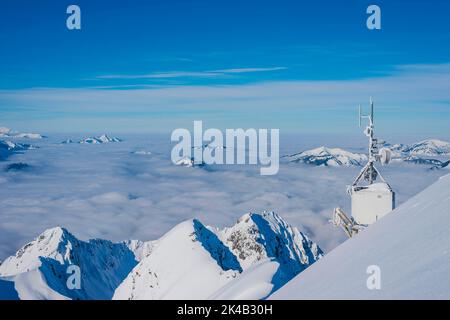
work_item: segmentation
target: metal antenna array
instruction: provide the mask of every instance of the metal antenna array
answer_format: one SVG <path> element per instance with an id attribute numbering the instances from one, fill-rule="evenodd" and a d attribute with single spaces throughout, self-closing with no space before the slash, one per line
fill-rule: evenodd
<path id="1" fill-rule="evenodd" d="M 372 97 L 370 97 L 370 112 L 364 115 L 359 104 L 359 116 L 358 120 L 360 128 L 362 119 L 368 119 L 368 124 L 364 130 L 364 134 L 369 138 L 368 155 L 368 162 L 362 169 L 352 184 L 347 190 L 352 202 L 352 216 L 349 218 L 341 208 L 335 208 L 332 221 L 335 226 L 340 226 L 346 233 L 350 237 L 354 235 L 383 216 L 391 211 L 395 206 L 395 194 L 390 186 L 381 175 L 374 163 L 377 161 L 384 165 L 389 163 L 391 158 L 391 150 L 387 148 L 383 148 L 379 149 L 385 142 L 374 137 L 374 110 Z M 379 177 L 382 183 L 375 184 L 375 180 Z M 367 181 L 363 185 L 362 181 Z"/>
<path id="2" fill-rule="evenodd" d="M 367 181 L 369 185 L 373 184 L 377 177 L 380 177 L 381 180 L 386 183 L 386 182 L 376 167 L 375 168 L 374 162 L 378 160 L 383 164 L 389 163 L 391 156 L 390 150 L 385 148 L 378 149 L 379 145 L 386 143 L 384 141 L 374 138 L 374 115 L 373 100 L 370 96 L 370 112 L 367 114 L 362 114 L 361 107 L 359 104 L 359 127 L 361 127 L 361 119 L 368 119 L 368 124 L 363 133 L 369 138 L 368 155 L 368 162 L 363 168 L 360 173 L 356 178 L 352 185 L 355 186 L 363 179 Z"/>

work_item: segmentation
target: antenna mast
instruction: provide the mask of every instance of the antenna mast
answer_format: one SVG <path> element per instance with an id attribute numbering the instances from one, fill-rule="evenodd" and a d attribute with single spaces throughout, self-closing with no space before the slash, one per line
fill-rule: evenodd
<path id="1" fill-rule="evenodd" d="M 388 164 L 391 158 L 391 153 L 390 149 L 384 148 L 378 151 L 378 147 L 384 144 L 384 141 L 374 138 L 374 109 L 372 96 L 370 98 L 370 112 L 364 115 L 359 104 L 359 125 L 361 128 L 361 119 L 368 119 L 368 124 L 364 130 L 364 134 L 369 138 L 368 153 L 368 161 L 347 191 L 351 197 L 352 217 L 347 216 L 341 208 L 335 208 L 332 221 L 334 225 L 342 227 L 350 238 L 391 211 L 395 208 L 395 194 L 391 187 L 384 179 L 373 163 L 378 160 L 381 164 Z M 382 183 L 375 184 L 375 180 L 379 177 Z M 366 183 L 361 183 L 364 179 Z"/>
<path id="2" fill-rule="evenodd" d="M 369 138 L 368 155 L 368 162 L 353 183 L 352 186 L 354 186 L 363 178 L 367 181 L 369 185 L 373 184 L 377 177 L 379 176 L 384 183 L 385 181 L 378 171 L 374 165 L 374 163 L 377 159 L 378 153 L 379 153 L 378 146 L 378 139 L 374 138 L 374 106 L 372 97 L 370 97 L 370 112 L 367 114 L 363 114 L 361 111 L 361 107 L 359 104 L 359 125 L 361 128 L 361 119 L 368 119 L 368 124 L 363 133 Z"/>

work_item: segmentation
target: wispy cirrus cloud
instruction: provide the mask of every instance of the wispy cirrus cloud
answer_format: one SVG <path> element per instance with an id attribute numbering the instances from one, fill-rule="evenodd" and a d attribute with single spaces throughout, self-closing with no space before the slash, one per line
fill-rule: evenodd
<path id="1" fill-rule="evenodd" d="M 237 68 L 223 69 L 204 71 L 178 71 L 156 72 L 151 73 L 147 74 L 122 74 L 102 75 L 95 77 L 98 79 L 158 79 L 181 78 L 212 78 L 221 77 L 225 76 L 229 74 L 239 74 L 261 72 L 266 72 L 284 70 L 288 68 L 284 67 L 281 67 L 266 67 L 244 68 Z"/>
<path id="2" fill-rule="evenodd" d="M 270 67 L 266 68 L 236 68 L 226 69 L 216 70 L 212 72 L 219 73 L 243 73 L 262 72 L 266 72 L 273 71 L 284 70 L 288 68 L 286 67 Z"/>
<path id="3" fill-rule="evenodd" d="M 5 125 L 22 129 L 21 125 L 28 124 L 23 130 L 47 131 L 88 130 L 94 131 L 100 128 L 110 128 L 133 132 L 152 131 L 165 132 L 166 128 L 184 127 L 191 124 L 193 120 L 203 120 L 215 127 L 256 127 L 279 128 L 285 131 L 306 132 L 347 132 L 354 129 L 354 115 L 357 105 L 366 102 L 369 96 L 375 96 L 378 118 L 385 118 L 376 125 L 384 126 L 383 130 L 401 133 L 422 132 L 446 139 L 450 133 L 448 126 L 450 114 L 450 63 L 444 64 L 397 66 L 391 74 L 371 78 L 344 80 L 326 80 L 256 81 L 251 83 L 184 85 L 111 85 L 80 88 L 39 88 L 20 90 L 0 90 L 0 117 Z"/>
<path id="4" fill-rule="evenodd" d="M 195 77 L 198 78 L 203 78 L 216 77 L 220 75 L 219 73 L 209 72 L 197 72 L 175 71 L 169 72 L 164 72 L 145 74 L 137 74 L 133 75 L 129 74 L 125 75 L 118 74 L 110 75 L 102 75 L 97 77 L 97 79 L 157 79 L 178 78 L 188 77 L 191 78 Z"/>

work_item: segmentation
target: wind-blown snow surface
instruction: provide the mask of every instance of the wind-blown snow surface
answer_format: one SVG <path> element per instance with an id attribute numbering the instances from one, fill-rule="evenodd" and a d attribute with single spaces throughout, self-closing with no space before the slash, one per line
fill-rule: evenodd
<path id="1" fill-rule="evenodd" d="M 359 235 L 347 241 L 328 254 L 317 263 L 295 278 L 270 298 L 277 299 L 450 299 L 450 174 L 447 174 L 425 190 L 403 204 Z M 377 265 L 380 269 L 380 290 L 369 290 L 366 284 L 368 276 L 366 269 L 372 265 Z"/>
<path id="2" fill-rule="evenodd" d="M 49 138 L 31 141 L 38 149 L 11 153 L 6 161 L 0 161 L 0 261 L 4 259 L 44 230 L 58 226 L 64 226 L 82 240 L 98 238 L 119 242 L 125 239 L 157 239 L 180 222 L 196 217 L 206 225 L 223 227 L 232 225 L 245 212 L 276 211 L 287 221 L 306 234 L 327 253 L 346 239 L 344 233 L 329 223 L 330 215 L 334 207 L 341 206 L 346 212 L 350 212 L 350 202 L 345 189 L 359 172 L 359 167 L 319 167 L 282 161 L 278 175 L 272 176 L 260 176 L 258 166 L 208 166 L 188 168 L 174 165 L 170 158 L 171 147 L 170 135 L 133 136 L 113 133 L 109 136 L 123 137 L 124 142 L 100 144 L 60 144 L 65 140 L 79 141 L 88 136 L 99 136 L 95 132 L 82 134 L 56 135 L 46 134 Z M 423 189 L 448 170 L 428 170 L 428 166 L 420 166 L 401 162 L 380 168 L 381 172 L 395 190 L 399 204 Z M 322 145 L 334 145 L 355 153 L 365 153 L 367 148 L 367 140 L 357 131 L 354 136 L 362 138 L 319 136 L 280 137 L 280 154 L 292 154 L 300 150 L 307 150 Z M 5 171 L 6 167 L 14 163 L 29 164 L 29 169 L 21 171 Z M 152 154 L 144 156 L 132 153 L 137 150 L 144 150 Z M 30 140 L 13 139 L 14 143 L 30 144 Z"/>

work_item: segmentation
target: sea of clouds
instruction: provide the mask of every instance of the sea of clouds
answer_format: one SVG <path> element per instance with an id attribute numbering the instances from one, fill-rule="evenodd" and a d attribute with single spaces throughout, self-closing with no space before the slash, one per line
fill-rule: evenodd
<path id="1" fill-rule="evenodd" d="M 346 212 L 350 213 L 350 204 L 346 189 L 361 168 L 357 167 L 318 167 L 281 161 L 279 173 L 273 176 L 260 176 L 258 166 L 211 166 L 191 168 L 176 166 L 171 162 L 170 153 L 172 146 L 169 135 L 120 136 L 124 142 L 95 145 L 58 143 L 69 138 L 78 141 L 86 135 L 50 135 L 48 139 L 31 141 L 40 148 L 13 155 L 0 164 L 0 261 L 12 254 L 47 228 L 62 225 L 81 239 L 102 238 L 117 241 L 129 239 L 155 240 L 180 222 L 194 217 L 209 225 L 220 227 L 230 226 L 246 212 L 274 211 L 309 236 L 327 252 L 345 240 L 344 233 L 330 224 L 329 220 L 334 207 L 341 206 Z M 429 170 L 429 166 L 396 163 L 381 168 L 384 176 L 396 191 L 398 204 L 403 202 L 429 185 L 448 171 L 438 170 Z M 364 152 L 366 144 L 365 139 L 353 140 L 344 137 L 314 136 L 282 137 L 280 144 L 280 156 L 323 145 L 347 148 L 352 147 L 353 151 Z M 6 166 L 12 163 L 25 163 L 30 166 L 23 170 L 5 171 Z"/>

